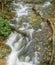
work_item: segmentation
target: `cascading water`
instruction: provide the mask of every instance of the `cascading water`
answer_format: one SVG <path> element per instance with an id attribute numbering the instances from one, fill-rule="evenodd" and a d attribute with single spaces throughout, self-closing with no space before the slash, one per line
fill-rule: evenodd
<path id="1" fill-rule="evenodd" d="M 47 1 L 40 7 L 39 15 L 40 14 L 42 18 L 44 16 L 47 15 L 48 9 L 52 6 L 51 2 Z"/>
<path id="2" fill-rule="evenodd" d="M 28 32 L 27 34 L 29 35 L 29 37 L 25 37 L 20 34 L 19 34 L 18 33 L 14 31 L 14 32 L 12 32 L 7 40 L 6 44 L 9 46 L 10 46 L 11 49 L 12 49 L 11 53 L 8 56 L 6 65 L 39 65 L 38 56 L 37 53 L 35 53 L 36 56 L 32 60 L 30 60 L 30 57 L 28 56 L 25 58 L 25 61 L 20 61 L 19 56 L 25 50 L 26 51 L 28 48 L 32 41 L 32 36 L 34 31 L 31 25 L 28 24 L 30 24 L 25 22 L 23 23 L 24 27 L 23 28 L 19 28 L 19 30 L 25 31 Z M 19 22 L 19 17 L 23 16 L 23 15 L 28 15 L 29 11 L 28 9 L 29 7 L 26 6 L 27 6 L 22 4 L 22 3 L 15 3 L 15 2 L 13 2 L 13 5 L 17 6 L 17 7 L 20 6 L 20 9 L 19 8 L 15 8 L 16 16 L 18 17 L 16 19 L 18 18 L 18 21 L 17 22 Z M 23 43 L 24 38 L 26 39 L 27 42 L 26 43 Z M 30 30 L 29 27 L 31 27 Z M 35 62 L 33 61 L 35 59 Z M 28 60 L 26 61 L 26 60 Z M 27 62 L 27 61 L 29 61 Z M 34 63 L 33 62 L 34 62 Z"/>

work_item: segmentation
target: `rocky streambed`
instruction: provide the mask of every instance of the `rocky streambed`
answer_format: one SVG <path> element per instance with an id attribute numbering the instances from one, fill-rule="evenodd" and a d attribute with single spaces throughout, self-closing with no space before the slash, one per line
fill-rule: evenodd
<path id="1" fill-rule="evenodd" d="M 42 19 L 42 14 L 44 15 L 44 18 L 45 16 L 49 17 L 50 15 L 49 15 L 49 10 L 48 9 L 45 11 L 45 8 L 43 8 L 43 10 L 41 10 L 41 8 L 40 8 L 43 4 L 44 1 L 41 3 L 41 1 L 40 0 L 38 0 L 38 2 L 36 3 L 36 1 L 34 0 L 35 3 L 32 2 L 31 0 L 29 1 L 28 0 L 24 0 L 24 2 L 26 2 L 25 4 L 28 2 L 29 4 L 26 5 L 29 6 L 32 9 L 30 10 L 31 11 L 28 16 L 23 16 L 19 18 L 20 20 L 19 20 L 20 21 L 19 24 L 16 26 L 19 27 L 19 28 L 23 26 L 22 24 L 23 22 L 27 22 L 31 24 L 35 31 L 33 35 L 33 41 L 32 44 L 29 46 L 27 53 L 24 54 L 24 55 L 30 55 L 32 58 L 34 51 L 38 51 L 40 53 L 38 54 L 40 59 L 41 65 L 49 65 L 50 62 L 50 59 L 51 59 L 51 52 L 52 52 L 52 30 L 49 24 L 47 22 L 45 19 Z M 1 52 L 0 52 L 1 54 L 0 54 L 0 58 L 5 58 L 5 56 L 11 52 L 11 49 L 10 48 L 9 49 L 5 47 L 6 45 L 4 46 L 4 45 L 2 45 L 3 47 L 1 47 L 1 43 L 0 43 L 0 49 L 1 49 Z M 15 17 L 13 17 L 13 15 L 12 15 L 11 21 L 13 23 L 18 20 L 18 18 L 16 20 Z M 6 65 L 5 60 L 4 59 L 1 59 L 1 63 L 0 64 L 3 65 L 5 64 Z M 4 49 L 6 48 L 6 50 L 8 50 L 8 51 L 6 51 L 6 53 L 4 53 Z M 46 11 L 48 10 L 48 13 L 46 14 Z M 50 13 L 52 15 L 52 17 L 54 16 L 55 17 L 53 14 Z M 53 62 L 53 65 L 55 64 L 55 61 Z M 2 62 L 2 60 L 4 60 L 4 63 Z M 51 11 L 55 8 L 52 9 Z M 40 12 L 41 14 L 39 15 Z M 50 8 L 51 9 L 52 6 Z M 43 13 L 41 13 L 43 11 Z M 39 3 L 39 4 L 36 4 Z M 14 6 L 11 6 L 14 7 Z M 9 16 L 10 16 L 10 13 Z M 4 43 L 4 44 L 6 44 Z M 17 1 L 16 1 L 17 2 Z M 40 1 L 40 2 L 39 1 Z M 31 2 L 31 3 L 30 2 Z M 33 7 L 34 7 L 34 8 Z M 14 9 L 14 8 L 13 8 Z M 55 10 L 54 11 L 55 11 Z M 41 12 L 40 11 L 41 11 Z M 45 15 L 46 14 L 46 15 Z M 41 15 L 41 16 L 40 15 Z M 4 48 L 4 49 L 3 48 Z M 9 50 L 10 50 L 10 51 Z M 3 51 L 3 52 L 2 52 Z M 1 53 L 2 52 L 2 53 Z M 31 53 L 31 54 L 30 54 Z M 4 56 L 3 55 L 4 55 Z"/>

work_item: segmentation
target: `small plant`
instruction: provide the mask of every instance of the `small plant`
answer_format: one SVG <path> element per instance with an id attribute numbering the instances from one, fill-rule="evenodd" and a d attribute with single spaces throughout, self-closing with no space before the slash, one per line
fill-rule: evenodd
<path id="1" fill-rule="evenodd" d="M 5 17 L 0 17 L 0 35 L 7 36 L 11 33 L 11 29 L 9 24 L 9 20 L 7 19 L 5 18 L 7 17 L 3 18 Z"/>

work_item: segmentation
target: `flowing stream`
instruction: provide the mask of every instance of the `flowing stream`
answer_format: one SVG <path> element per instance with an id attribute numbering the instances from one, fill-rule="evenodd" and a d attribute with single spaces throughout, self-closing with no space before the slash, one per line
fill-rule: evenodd
<path id="1" fill-rule="evenodd" d="M 26 32 L 29 32 L 27 33 L 29 35 L 29 37 L 24 37 L 24 36 L 22 36 L 22 35 L 16 32 L 16 31 L 12 32 L 9 36 L 6 43 L 12 49 L 11 53 L 8 56 L 6 65 L 39 65 L 38 56 L 37 52 L 35 51 L 34 57 L 31 60 L 31 61 L 29 56 L 27 56 L 24 58 L 24 62 L 23 59 L 21 58 L 21 60 L 20 59 L 19 57 L 22 53 L 26 52 L 28 48 L 30 45 L 32 43 L 33 39 L 32 35 L 33 35 L 34 30 L 32 27 L 29 23 L 26 23 L 26 22 L 23 23 L 23 27 L 19 28 L 19 30 L 26 31 Z M 29 10 L 30 8 L 22 3 L 22 2 L 18 2 L 18 3 L 13 2 L 13 4 L 15 7 L 14 9 L 15 9 L 15 12 L 16 12 L 16 21 L 19 22 L 19 17 L 21 17 L 21 16 L 27 16 L 29 13 L 31 11 Z M 24 38 L 26 42 L 23 42 Z M 21 7 L 19 8 L 19 7 Z M 17 7 L 18 7 L 18 8 Z M 22 60 L 22 61 L 21 61 Z"/>

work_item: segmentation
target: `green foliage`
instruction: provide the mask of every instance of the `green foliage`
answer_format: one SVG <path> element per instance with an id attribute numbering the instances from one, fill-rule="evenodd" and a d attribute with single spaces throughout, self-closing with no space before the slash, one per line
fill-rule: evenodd
<path id="1" fill-rule="evenodd" d="M 11 30 L 8 19 L 7 20 L 6 16 L 2 16 L 4 17 L 0 17 L 0 35 L 8 36 L 11 32 Z"/>

